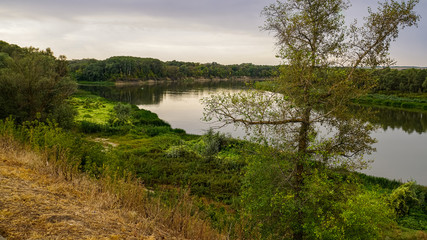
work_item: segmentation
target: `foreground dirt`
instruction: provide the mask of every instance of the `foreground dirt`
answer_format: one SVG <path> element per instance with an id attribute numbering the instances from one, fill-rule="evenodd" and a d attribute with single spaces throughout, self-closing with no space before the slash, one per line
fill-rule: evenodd
<path id="1" fill-rule="evenodd" d="M 42 169 L 48 166 L 42 166 L 36 155 L 28 154 L 16 154 L 0 151 L 0 236 L 9 240 L 16 239 L 165 239 L 158 233 L 162 231 L 150 225 L 149 221 L 141 220 L 135 212 L 129 211 L 114 207 L 114 198 L 105 193 L 96 193 L 89 187 L 85 190 L 83 186 L 90 186 L 88 182 L 65 181 L 59 177 L 54 177 Z M 34 163 L 39 161 L 39 166 Z"/>

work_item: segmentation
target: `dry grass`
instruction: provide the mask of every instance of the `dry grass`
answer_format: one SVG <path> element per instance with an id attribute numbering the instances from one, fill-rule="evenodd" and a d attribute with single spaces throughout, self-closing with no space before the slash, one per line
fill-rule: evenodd
<path id="1" fill-rule="evenodd" d="M 74 174 L 70 181 L 70 175 L 60 167 L 46 161 L 48 158 L 24 148 L 12 140 L 0 137 L 0 234 L 9 240 L 16 239 L 222 239 L 223 237 L 210 228 L 208 223 L 198 218 L 196 209 L 193 205 L 188 193 L 182 195 L 175 207 L 166 207 L 157 199 L 150 200 L 146 196 L 147 190 L 131 178 L 118 180 L 107 179 L 93 180 L 81 174 Z"/>

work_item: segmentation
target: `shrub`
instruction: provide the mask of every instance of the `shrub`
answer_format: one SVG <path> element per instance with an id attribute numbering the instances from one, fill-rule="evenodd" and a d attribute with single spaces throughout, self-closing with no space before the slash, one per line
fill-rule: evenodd
<path id="1" fill-rule="evenodd" d="M 96 123 L 95 123 L 88 121 L 81 121 L 80 124 L 80 131 L 84 133 L 96 133 L 101 132 L 105 130 L 105 127 L 103 125 Z"/>
<path id="2" fill-rule="evenodd" d="M 401 107 L 404 108 L 416 108 L 416 104 L 414 103 L 409 102 L 405 102 L 401 104 Z"/>
<path id="3" fill-rule="evenodd" d="M 409 209 L 420 203 L 415 191 L 415 182 L 408 182 L 395 189 L 391 194 L 389 198 L 389 203 L 391 207 L 395 210 L 398 216 L 404 216 L 409 214 Z"/>

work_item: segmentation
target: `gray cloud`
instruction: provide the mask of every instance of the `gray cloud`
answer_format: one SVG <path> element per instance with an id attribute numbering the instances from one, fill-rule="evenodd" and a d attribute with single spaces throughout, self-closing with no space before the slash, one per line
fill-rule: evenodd
<path id="1" fill-rule="evenodd" d="M 253 62 L 259 64 L 276 64 L 280 62 L 275 58 L 274 39 L 265 32 L 259 32 L 259 26 L 264 22 L 260 14 L 262 8 L 276 0 L 110 0 L 2 0 L 0 4 L 0 35 L 3 40 L 25 46 L 31 45 L 42 48 L 51 47 L 57 54 L 64 54 L 71 58 L 106 58 L 113 55 L 129 55 L 145 57 L 154 57 L 164 60 L 174 59 L 188 61 L 231 63 Z M 392 46 L 392 55 L 400 65 L 427 65 L 425 58 L 426 52 L 424 45 L 426 38 L 424 19 L 420 24 L 419 29 L 402 31 L 401 38 Z M 347 14 L 360 18 L 366 10 L 367 4 L 372 4 L 371 0 L 352 1 L 354 6 Z M 427 2 L 421 2 L 418 8 L 421 15 L 427 10 Z"/>

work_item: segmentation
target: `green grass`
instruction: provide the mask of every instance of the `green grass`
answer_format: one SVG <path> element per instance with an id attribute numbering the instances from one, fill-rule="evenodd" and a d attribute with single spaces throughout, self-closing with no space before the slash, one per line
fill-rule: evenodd
<path id="1" fill-rule="evenodd" d="M 93 95 L 82 91 L 80 91 L 72 97 L 68 102 L 77 110 L 78 114 L 75 119 L 78 123 L 79 122 L 85 121 L 98 124 L 107 124 L 113 112 L 113 109 L 116 104 L 107 100 L 104 98 Z"/>
<path id="2" fill-rule="evenodd" d="M 376 106 L 392 108 L 400 109 L 420 111 L 427 111 L 427 96 L 424 94 L 406 94 L 396 95 L 374 94 L 369 94 L 352 101 L 356 104 L 371 106 Z"/>

